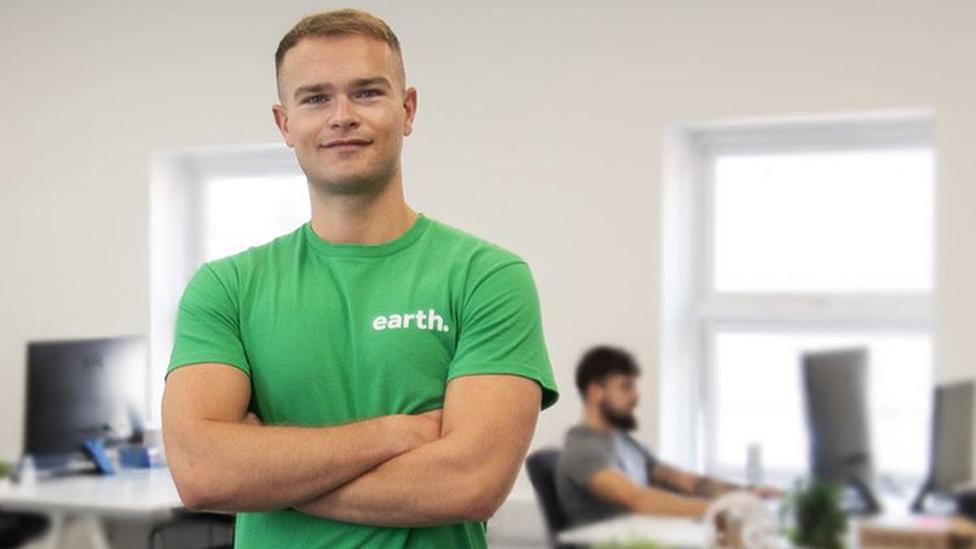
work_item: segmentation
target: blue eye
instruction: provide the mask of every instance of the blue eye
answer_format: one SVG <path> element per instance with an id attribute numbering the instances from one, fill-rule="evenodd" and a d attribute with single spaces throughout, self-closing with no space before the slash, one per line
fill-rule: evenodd
<path id="1" fill-rule="evenodd" d="M 376 97 L 382 95 L 381 91 L 377 89 L 367 89 L 360 91 L 357 95 L 361 97 L 368 98 Z"/>
<path id="2" fill-rule="evenodd" d="M 302 103 L 319 103 L 324 101 L 328 98 L 320 93 L 316 95 L 308 96 L 302 100 Z"/>

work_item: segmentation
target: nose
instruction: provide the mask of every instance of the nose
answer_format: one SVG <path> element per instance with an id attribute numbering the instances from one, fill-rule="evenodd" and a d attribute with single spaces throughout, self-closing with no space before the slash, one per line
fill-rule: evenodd
<path id="1" fill-rule="evenodd" d="M 336 98 L 334 111 L 329 122 L 331 129 L 342 131 L 347 131 L 351 129 L 355 129 L 359 124 L 359 120 L 355 112 L 353 103 L 346 97 L 341 96 Z"/>

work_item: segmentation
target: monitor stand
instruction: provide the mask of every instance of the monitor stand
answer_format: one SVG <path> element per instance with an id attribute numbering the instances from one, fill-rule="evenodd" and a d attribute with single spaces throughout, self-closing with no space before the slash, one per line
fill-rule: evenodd
<path id="1" fill-rule="evenodd" d="M 927 497 L 932 490 L 934 485 L 931 479 L 927 479 L 920 489 L 916 497 L 913 501 L 910 507 L 911 512 L 918 514 L 925 512 L 925 501 Z"/>
<path id="2" fill-rule="evenodd" d="M 115 475 L 115 468 L 113 462 L 108 456 L 105 449 L 104 439 L 88 439 L 81 447 L 81 453 L 63 454 L 55 454 L 32 456 L 33 467 L 37 478 L 40 479 L 92 474 L 99 475 Z"/>
<path id="3" fill-rule="evenodd" d="M 84 446 L 85 453 L 94 463 L 99 473 L 106 475 L 115 475 L 115 469 L 111 460 L 107 455 L 105 451 L 104 440 L 97 438 L 86 440 Z"/>
<path id="4" fill-rule="evenodd" d="M 845 506 L 845 511 L 854 515 L 866 516 L 879 514 L 882 510 L 881 506 L 871 487 L 866 483 L 859 479 L 850 479 L 847 484 L 853 491 L 856 495 L 857 504 L 850 506 Z"/>

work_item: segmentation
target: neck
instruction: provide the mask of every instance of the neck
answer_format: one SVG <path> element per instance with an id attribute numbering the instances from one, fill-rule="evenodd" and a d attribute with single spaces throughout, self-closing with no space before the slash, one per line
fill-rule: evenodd
<path id="1" fill-rule="evenodd" d="M 330 243 L 378 244 L 396 239 L 410 228 L 417 218 L 417 213 L 407 205 L 404 199 L 400 178 L 396 177 L 377 195 L 341 195 L 329 194 L 309 184 L 311 207 L 311 226 L 316 235 Z"/>
<path id="2" fill-rule="evenodd" d="M 592 406 L 586 406 L 584 413 L 584 423 L 591 428 L 598 431 L 609 432 L 613 430 L 613 428 L 603 417 L 598 407 L 590 405 Z"/>

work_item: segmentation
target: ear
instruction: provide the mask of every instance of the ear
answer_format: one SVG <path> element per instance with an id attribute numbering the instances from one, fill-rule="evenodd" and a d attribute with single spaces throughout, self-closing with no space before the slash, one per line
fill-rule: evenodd
<path id="1" fill-rule="evenodd" d="M 416 89 L 411 87 L 405 90 L 403 106 L 405 112 L 404 131 L 403 135 L 408 136 L 412 133 L 412 129 L 417 109 L 417 93 Z"/>
<path id="2" fill-rule="evenodd" d="M 275 123 L 284 138 L 286 144 L 289 148 L 293 148 L 293 141 L 291 140 L 288 128 L 288 116 L 284 107 L 280 104 L 274 104 L 272 108 Z"/>
<path id="3" fill-rule="evenodd" d="M 590 383 L 587 387 L 585 393 L 585 400 L 588 402 L 596 402 L 602 398 L 603 390 L 599 383 Z"/>

